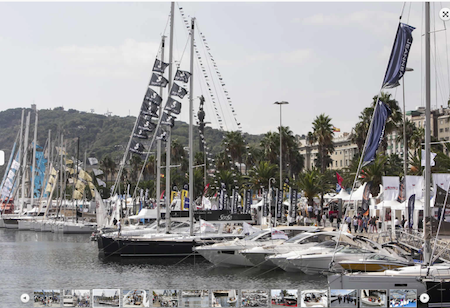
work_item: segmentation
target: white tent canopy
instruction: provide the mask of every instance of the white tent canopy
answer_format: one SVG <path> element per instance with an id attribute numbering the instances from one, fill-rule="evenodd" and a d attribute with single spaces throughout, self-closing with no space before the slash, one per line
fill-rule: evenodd
<path id="1" fill-rule="evenodd" d="M 145 209 L 141 209 L 138 215 L 129 216 L 128 218 L 131 219 L 157 219 L 157 209 L 147 209 L 143 208 Z M 165 213 L 165 209 L 161 209 L 161 213 Z"/>

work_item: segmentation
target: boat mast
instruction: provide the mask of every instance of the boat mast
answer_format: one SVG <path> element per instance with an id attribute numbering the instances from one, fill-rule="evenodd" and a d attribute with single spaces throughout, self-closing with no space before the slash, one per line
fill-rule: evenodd
<path id="1" fill-rule="evenodd" d="M 27 149 L 28 139 L 30 120 L 30 111 L 27 116 L 26 123 L 25 133 L 24 138 L 24 146 L 23 153 L 24 151 L 22 166 L 22 186 L 20 208 L 21 213 L 23 211 L 23 207 L 25 200 L 25 185 L 26 169 Z"/>
<path id="2" fill-rule="evenodd" d="M 189 113 L 189 207 L 190 229 L 190 235 L 192 236 L 194 232 L 194 226 L 193 228 L 194 220 L 194 197 L 193 188 L 194 184 L 193 177 L 193 158 L 194 154 L 193 143 L 193 96 L 194 60 L 194 30 L 195 18 L 191 18 L 191 37 L 190 60 L 190 70 L 191 74 L 190 78 Z"/>
<path id="3" fill-rule="evenodd" d="M 425 101 L 426 99 L 425 116 L 426 119 L 425 124 L 425 193 L 424 216 L 423 233 L 424 231 L 424 264 L 428 265 L 430 261 L 431 251 L 430 241 L 431 237 L 430 200 L 430 187 L 431 181 L 430 158 L 430 126 L 431 128 L 430 119 L 430 104 L 431 100 L 430 87 L 430 3 L 426 1 L 425 6 Z M 426 223 L 426 219 L 430 219 L 430 226 L 428 227 Z"/>
<path id="4" fill-rule="evenodd" d="M 166 188 L 165 186 L 166 194 L 166 232 L 170 232 L 170 199 L 171 185 L 170 181 L 171 147 L 171 127 L 172 126 L 168 125 L 168 131 L 167 136 L 168 136 L 166 144 Z M 174 20 L 174 2 L 171 2 L 170 25 L 170 36 L 169 41 L 170 39 L 169 52 L 169 67 L 168 86 L 169 95 L 168 93 L 169 97 L 172 85 L 173 61 L 173 42 Z"/>
<path id="5" fill-rule="evenodd" d="M 36 151 L 37 135 L 38 115 L 38 111 L 36 108 L 35 113 L 36 111 L 35 118 L 34 138 L 33 145 L 33 153 L 32 168 L 31 187 L 31 198 L 30 205 L 31 203 L 31 208 L 33 208 L 34 198 L 34 191 L 36 167 Z"/>
<path id="6" fill-rule="evenodd" d="M 156 187 L 156 199 L 155 197 L 157 204 L 157 230 L 159 233 L 160 223 L 160 219 L 161 213 L 160 209 L 161 181 L 161 140 L 157 140 L 157 171 L 156 178 L 157 182 Z M 161 47 L 161 62 L 164 62 L 165 44 L 165 38 L 166 38 L 163 34 L 162 38 Z M 159 118 L 161 118 L 162 114 L 162 105 L 159 109 Z M 164 88 L 160 87 L 160 93 L 161 99 L 163 96 L 163 89 Z M 166 191 L 168 191 L 167 189 L 166 187 Z"/>

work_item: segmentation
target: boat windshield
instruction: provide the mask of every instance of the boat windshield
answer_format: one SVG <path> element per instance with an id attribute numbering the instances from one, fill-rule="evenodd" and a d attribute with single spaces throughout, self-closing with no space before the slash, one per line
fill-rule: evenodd
<path id="1" fill-rule="evenodd" d="M 339 251 L 341 253 L 352 254 L 356 254 L 373 253 L 371 251 L 363 249 L 357 247 L 347 246 L 349 247 L 345 247 Z"/>
<path id="2" fill-rule="evenodd" d="M 294 243 L 300 240 L 309 236 L 311 236 L 311 233 L 301 233 L 291 238 L 284 243 Z"/>
<path id="3" fill-rule="evenodd" d="M 394 261 L 398 261 L 397 259 L 392 257 L 378 254 L 373 254 L 375 255 L 372 255 L 366 258 L 369 260 L 377 260 Z"/>
<path id="4" fill-rule="evenodd" d="M 262 234 L 268 232 L 267 230 L 260 230 L 262 231 L 258 231 L 245 237 L 244 240 L 252 240 L 258 237 Z"/>

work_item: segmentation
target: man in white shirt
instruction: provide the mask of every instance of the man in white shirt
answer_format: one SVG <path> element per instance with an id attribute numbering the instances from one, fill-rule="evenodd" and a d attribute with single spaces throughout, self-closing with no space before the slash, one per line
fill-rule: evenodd
<path id="1" fill-rule="evenodd" d="M 396 229 L 400 228 L 400 220 L 399 222 L 398 217 L 396 217 L 394 221 L 394 224 Z"/>

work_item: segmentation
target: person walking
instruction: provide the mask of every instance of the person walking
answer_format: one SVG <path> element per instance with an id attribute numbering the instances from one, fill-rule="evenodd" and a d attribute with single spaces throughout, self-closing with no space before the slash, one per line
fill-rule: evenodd
<path id="1" fill-rule="evenodd" d="M 353 222 L 354 232 L 357 233 L 358 225 L 358 220 L 356 216 L 353 217 Z"/>

